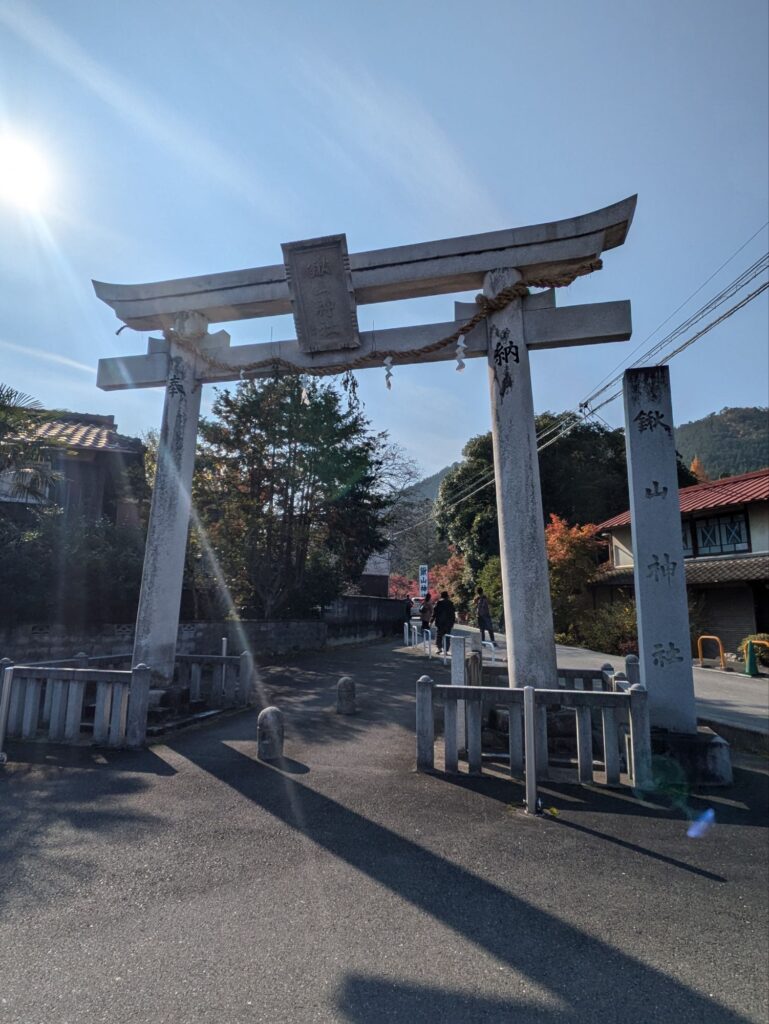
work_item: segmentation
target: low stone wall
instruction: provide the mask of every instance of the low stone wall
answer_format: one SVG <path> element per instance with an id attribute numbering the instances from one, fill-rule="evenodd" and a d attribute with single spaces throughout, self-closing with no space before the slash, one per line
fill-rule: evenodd
<path id="1" fill-rule="evenodd" d="M 45 661 L 71 658 L 82 651 L 89 656 L 121 654 L 132 650 L 134 629 L 133 625 L 103 625 L 90 630 L 72 630 L 64 626 L 19 625 L 11 628 L 0 628 L 0 657 L 8 657 L 17 663 Z"/>
<path id="2" fill-rule="evenodd" d="M 249 647 L 257 661 L 266 656 L 272 656 L 306 650 L 317 650 L 326 646 L 327 632 L 326 624 L 319 620 L 292 620 L 270 621 L 245 620 L 238 621 L 182 623 L 179 628 L 177 651 L 181 654 L 220 653 L 222 637 L 228 639 L 228 653 L 239 654 Z"/>
<path id="3" fill-rule="evenodd" d="M 307 650 L 318 650 L 328 646 L 363 642 L 392 634 L 401 628 L 403 602 L 386 599 L 353 596 L 340 598 L 329 607 L 323 619 L 308 620 L 195 622 L 180 624 L 177 645 L 179 654 L 220 654 L 222 637 L 228 637 L 228 654 L 237 655 L 249 646 L 256 660 Z M 20 625 L 12 628 L 0 628 L 0 658 L 8 657 L 17 662 L 35 662 L 69 658 L 80 652 L 93 656 L 128 653 L 133 647 L 134 626 L 122 625 L 101 625 L 91 630 L 72 631 L 63 626 Z"/>
<path id="4" fill-rule="evenodd" d="M 366 596 L 352 595 L 341 597 L 327 607 L 324 613 L 324 622 L 327 627 L 326 646 L 335 646 L 366 641 L 401 632 L 404 618 L 404 601 Z"/>

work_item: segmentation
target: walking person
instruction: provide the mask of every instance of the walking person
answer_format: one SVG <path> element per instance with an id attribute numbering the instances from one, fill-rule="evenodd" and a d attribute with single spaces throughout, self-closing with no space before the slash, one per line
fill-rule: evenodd
<path id="1" fill-rule="evenodd" d="M 477 619 L 477 625 L 480 631 L 481 643 L 485 638 L 485 632 L 488 631 L 491 642 L 496 646 L 490 608 L 487 597 L 484 593 L 483 588 L 479 586 L 476 591 L 475 608 Z"/>
<path id="2" fill-rule="evenodd" d="M 430 627 L 434 609 L 434 605 L 430 593 L 427 591 L 419 610 L 422 632 L 427 631 L 432 639 Z"/>
<path id="3" fill-rule="evenodd" d="M 443 637 L 452 632 L 456 619 L 456 613 L 454 603 L 450 600 L 448 591 L 445 590 L 440 593 L 440 598 L 435 604 L 432 620 L 435 624 L 436 628 L 436 643 L 439 653 L 443 648 Z M 450 637 L 447 642 L 447 652 L 450 648 Z"/>

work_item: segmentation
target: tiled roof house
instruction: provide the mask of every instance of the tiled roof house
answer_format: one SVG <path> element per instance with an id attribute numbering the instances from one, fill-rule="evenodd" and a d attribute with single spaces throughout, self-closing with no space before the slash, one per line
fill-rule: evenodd
<path id="1" fill-rule="evenodd" d="M 721 637 L 727 651 L 735 651 L 741 639 L 753 632 L 769 632 L 769 472 L 768 468 L 753 472 L 687 487 L 679 491 L 687 587 L 700 606 L 704 631 Z M 594 576 L 592 583 L 597 603 L 613 600 L 619 588 L 633 590 L 632 526 L 630 512 L 625 512 L 601 524 L 598 529 L 609 541 L 610 560 Z"/>
<path id="2" fill-rule="evenodd" d="M 119 434 L 113 416 L 54 411 L 48 418 L 35 425 L 27 440 L 40 444 L 46 452 L 52 468 L 59 478 L 53 486 L 48 500 L 62 506 L 67 513 L 81 514 L 92 520 L 104 516 L 121 525 L 135 525 L 138 521 L 138 500 L 143 481 L 143 445 L 139 439 Z M 0 503 L 30 504 L 30 498 L 19 495 L 10 474 L 0 474 Z"/>

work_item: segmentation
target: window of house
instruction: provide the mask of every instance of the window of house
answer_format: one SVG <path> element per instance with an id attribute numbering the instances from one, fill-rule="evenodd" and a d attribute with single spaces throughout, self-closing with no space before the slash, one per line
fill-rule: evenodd
<path id="1" fill-rule="evenodd" d="M 691 523 L 687 519 L 682 522 L 682 538 L 684 553 L 684 557 L 690 557 L 694 554 L 692 534 Z"/>
<path id="2" fill-rule="evenodd" d="M 727 514 L 695 520 L 697 555 L 713 555 L 730 553 L 745 552 L 750 550 L 746 516 L 744 512 Z"/>

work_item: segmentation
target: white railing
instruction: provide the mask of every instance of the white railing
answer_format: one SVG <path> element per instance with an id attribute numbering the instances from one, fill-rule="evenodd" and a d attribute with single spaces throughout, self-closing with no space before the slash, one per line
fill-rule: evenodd
<path id="1" fill-rule="evenodd" d="M 447 773 L 457 772 L 460 743 L 457 720 L 459 701 L 465 701 L 466 745 L 469 774 L 482 774 L 481 726 L 483 701 L 507 707 L 509 715 L 509 761 L 511 776 L 527 775 L 527 809 L 533 811 L 536 805 L 536 778 L 547 773 L 547 707 L 573 708 L 576 718 L 577 752 L 577 774 L 580 783 L 593 783 L 592 710 L 600 709 L 603 734 L 603 763 L 606 785 L 617 786 L 620 782 L 620 751 L 618 719 L 629 718 L 628 769 L 631 785 L 642 790 L 651 783 L 650 731 L 646 690 L 639 684 L 625 683 L 627 690 L 579 690 L 437 685 L 426 675 L 417 680 L 417 770 L 434 771 L 434 702 L 436 697 L 442 700 L 444 708 L 444 766 Z M 524 749 L 526 753 L 526 769 L 524 773 Z"/>
<path id="2" fill-rule="evenodd" d="M 253 702 L 254 694 L 254 662 L 250 653 L 245 652 L 238 656 L 216 655 L 176 655 L 177 682 L 182 688 L 189 686 L 190 702 L 205 700 L 211 708 L 226 708 L 244 706 Z"/>
<path id="3" fill-rule="evenodd" d="M 0 662 L 0 762 L 7 760 L 3 749 L 5 738 L 35 739 L 41 733 L 54 742 L 74 744 L 89 736 L 93 743 L 114 747 L 139 747 L 145 740 L 150 680 L 150 670 L 142 664 L 130 671 L 15 665 L 6 658 Z M 93 709 L 93 722 L 84 721 L 84 712 Z"/>
<path id="4" fill-rule="evenodd" d="M 491 641 L 481 641 L 482 648 L 487 647 L 491 648 L 491 657 L 492 663 L 496 664 L 496 648 L 495 644 Z"/>
<path id="5" fill-rule="evenodd" d="M 430 628 L 424 628 L 423 626 L 421 633 L 421 640 L 424 652 L 428 658 L 430 661 L 432 657 L 432 633 Z"/>

